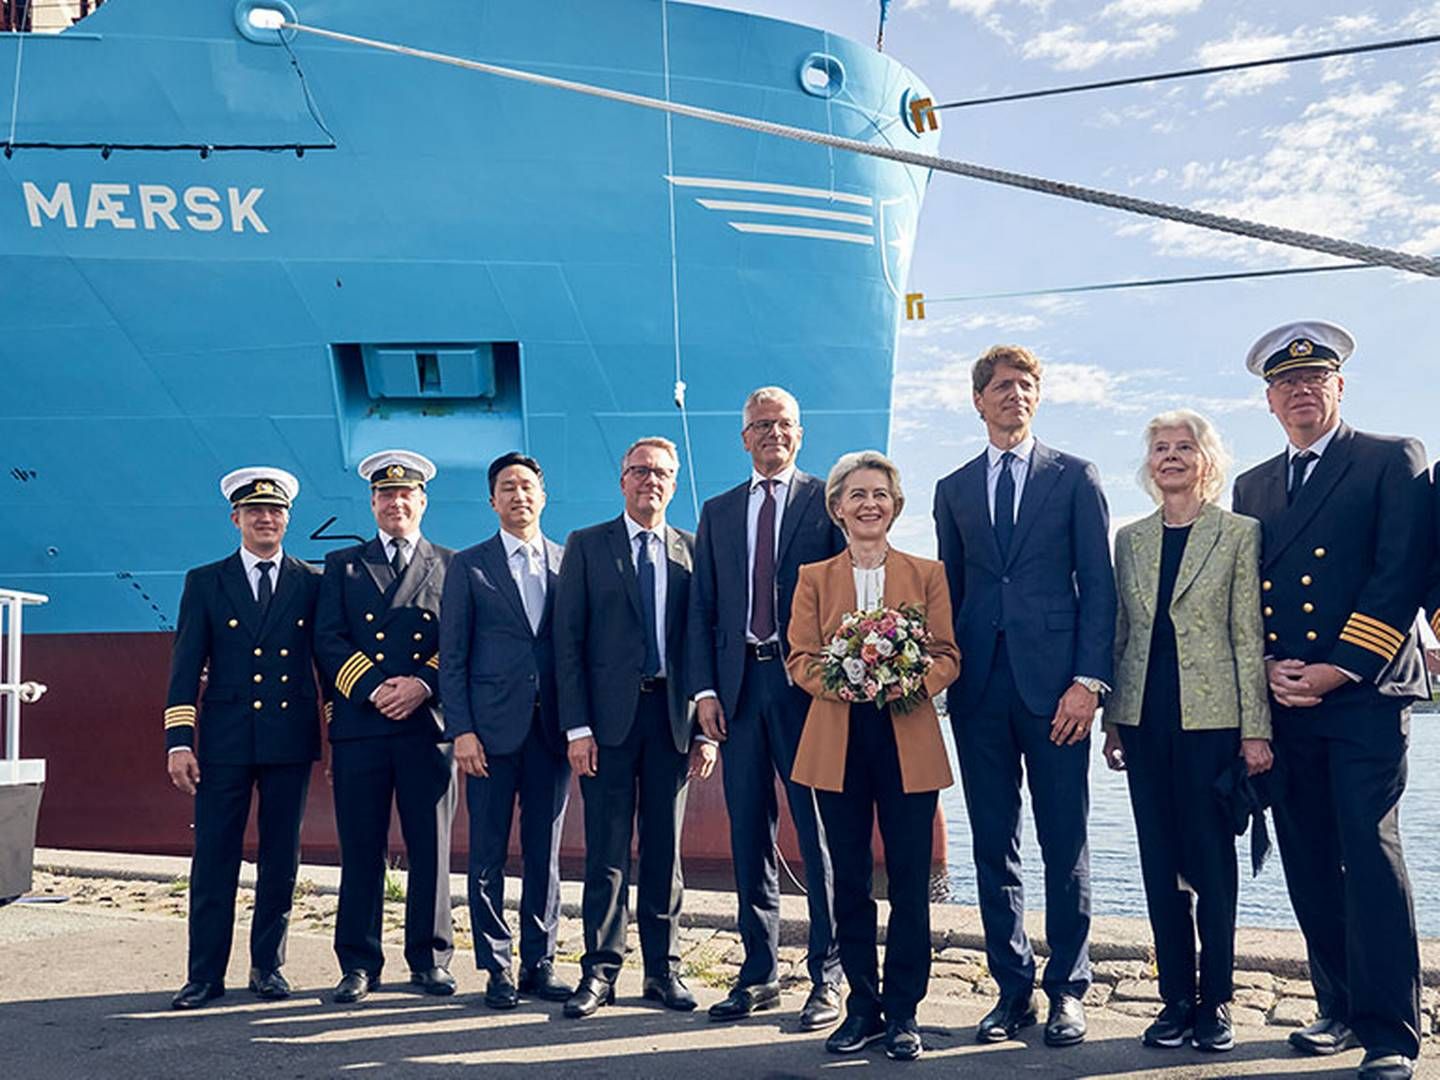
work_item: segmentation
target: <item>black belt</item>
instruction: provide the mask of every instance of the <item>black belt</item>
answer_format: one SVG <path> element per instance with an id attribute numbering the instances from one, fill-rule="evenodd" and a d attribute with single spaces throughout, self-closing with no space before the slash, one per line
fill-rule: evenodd
<path id="1" fill-rule="evenodd" d="M 667 681 L 663 676 L 655 676 L 641 675 L 639 688 L 641 693 L 661 692 L 665 689 Z"/>
<path id="2" fill-rule="evenodd" d="M 760 663 L 782 659 L 779 641 L 770 641 L 762 643 L 756 643 L 747 641 L 746 646 L 747 655 Z"/>

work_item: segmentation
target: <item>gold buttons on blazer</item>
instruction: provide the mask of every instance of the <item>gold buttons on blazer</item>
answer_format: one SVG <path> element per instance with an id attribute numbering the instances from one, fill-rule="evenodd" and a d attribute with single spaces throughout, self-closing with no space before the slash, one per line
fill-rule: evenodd
<path id="1" fill-rule="evenodd" d="M 238 620 L 232 617 L 228 622 L 228 626 L 232 629 L 238 627 Z"/>
<path id="2" fill-rule="evenodd" d="M 427 621 L 431 621 L 433 616 L 428 612 L 423 612 L 422 615 L 423 620 Z"/>
<path id="3" fill-rule="evenodd" d="M 305 624 L 305 619 L 301 618 L 297 620 L 297 627 L 303 627 Z"/>
<path id="4" fill-rule="evenodd" d="M 1313 603 L 1307 602 L 1302 605 L 1302 611 L 1307 614 L 1315 612 Z"/>
<path id="5" fill-rule="evenodd" d="M 413 660 L 418 661 L 422 658 L 420 653 L 415 653 L 411 655 Z"/>
<path id="6" fill-rule="evenodd" d="M 279 656 L 283 658 L 289 656 L 289 650 L 285 648 L 281 648 L 279 651 Z"/>
<path id="7" fill-rule="evenodd" d="M 252 704 L 253 709 L 258 711 L 263 708 L 263 703 L 259 700 L 255 700 Z"/>
<path id="8" fill-rule="evenodd" d="M 1312 630 L 1306 632 L 1306 636 L 1307 640 L 1313 641 L 1317 639 L 1318 635 L 1316 631 Z"/>
<path id="9" fill-rule="evenodd" d="M 1268 605 L 1263 608 L 1263 613 L 1265 617 L 1271 617 L 1273 614 L 1273 607 Z"/>
<path id="10" fill-rule="evenodd" d="M 279 704 L 281 709 L 288 709 L 289 701 L 283 701 Z"/>
<path id="11" fill-rule="evenodd" d="M 419 632 L 413 633 L 413 638 L 415 641 L 419 641 L 423 640 L 423 634 Z"/>
<path id="12" fill-rule="evenodd" d="M 1310 586 L 1312 583 L 1312 577 L 1308 574 L 1304 574 L 1300 579 L 1300 583 L 1304 586 Z"/>
<path id="13" fill-rule="evenodd" d="M 1315 558 L 1324 558 L 1326 555 L 1326 549 L 1323 547 L 1318 547 L 1314 549 L 1313 554 Z"/>
<path id="14" fill-rule="evenodd" d="M 1273 584 L 1270 580 L 1262 581 L 1262 587 L 1261 585 L 1263 591 L 1269 591 L 1273 588 Z"/>
<path id="15" fill-rule="evenodd" d="M 284 683 L 288 682 L 289 678 L 288 674 L 281 676 L 280 681 Z"/>
<path id="16" fill-rule="evenodd" d="M 374 614 L 368 612 L 364 614 L 365 621 L 370 622 L 374 621 Z"/>
<path id="17" fill-rule="evenodd" d="M 1277 641 L 1278 637 L 1277 633 L 1273 632 L 1269 632 L 1266 636 L 1268 641 L 1273 642 Z"/>
<path id="18" fill-rule="evenodd" d="M 263 682 L 263 675 L 257 672 L 253 677 L 253 681 L 257 684 Z"/>
<path id="19" fill-rule="evenodd" d="M 383 641 L 385 637 L 385 633 L 382 631 L 377 631 L 374 638 L 378 641 Z"/>
<path id="20" fill-rule="evenodd" d="M 375 662 L 383 662 L 384 658 L 384 653 L 375 653 Z"/>
<path id="21" fill-rule="evenodd" d="M 254 656 L 259 657 L 263 655 L 263 650 L 260 648 L 256 648 L 252 651 Z"/>

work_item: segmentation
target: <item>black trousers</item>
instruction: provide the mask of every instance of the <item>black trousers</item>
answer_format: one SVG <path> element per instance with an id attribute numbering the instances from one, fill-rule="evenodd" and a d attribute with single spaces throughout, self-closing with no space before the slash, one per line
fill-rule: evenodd
<path id="1" fill-rule="evenodd" d="M 1273 809 L 1278 841 L 1293 908 L 1306 940 L 1312 981 L 1321 1014 L 1348 1022 L 1367 1049 L 1416 1056 L 1419 1048 L 1419 957 L 1412 898 L 1398 827 L 1398 805 L 1406 784 L 1408 739 L 1401 709 L 1376 707 L 1356 711 L 1344 732 L 1322 735 L 1307 727 L 1303 710 L 1276 710 L 1275 754 L 1284 760 L 1287 782 Z"/>
<path id="2" fill-rule="evenodd" d="M 439 745 L 425 737 L 399 736 L 336 741 L 332 746 L 333 793 L 342 864 L 334 948 L 342 971 L 364 971 L 377 978 L 383 968 L 382 923 L 392 801 L 398 813 L 406 852 L 407 872 L 404 956 L 412 972 L 449 966 L 453 945 L 449 875 L 451 829 L 456 801 L 452 758 L 448 744 Z"/>
<path id="3" fill-rule="evenodd" d="M 637 923 L 646 976 L 662 976 L 679 968 L 678 934 L 683 885 L 680 857 L 680 839 L 687 789 L 687 754 L 675 750 L 664 689 L 639 696 L 636 719 L 623 745 L 599 747 L 597 776 L 581 778 L 586 846 L 582 913 L 586 951 L 582 959 L 583 972 L 614 982 L 624 961 L 631 865 L 631 844 L 638 820 Z"/>
<path id="4" fill-rule="evenodd" d="M 251 966 L 267 973 L 284 965 L 288 924 L 299 863 L 301 823 L 312 767 L 310 762 L 300 764 L 243 766 L 203 764 L 195 801 L 195 851 L 191 862 L 188 977 L 189 981 L 223 984 L 233 940 L 235 901 L 246 826 L 254 792 L 258 792 L 258 832 L 257 883 L 250 942 Z"/>
<path id="5" fill-rule="evenodd" d="M 1169 717 L 1146 715 L 1139 726 L 1117 726 L 1124 748 L 1129 790 L 1136 826 L 1148 912 L 1155 943 L 1161 997 L 1168 1002 L 1228 1003 L 1233 995 L 1234 940 L 1238 885 L 1234 830 L 1213 786 L 1218 776 L 1231 767 L 1239 751 L 1239 729 L 1183 731 L 1178 711 Z M 1196 977 L 1196 928 L 1200 943 L 1198 988 Z"/>
<path id="6" fill-rule="evenodd" d="M 571 771 L 566 758 L 557 757 L 544 743 L 534 724 L 521 748 L 512 754 L 487 756 L 488 777 L 466 776 L 466 791 L 469 816 L 468 896 L 478 969 L 490 971 L 511 970 L 514 948 L 504 909 L 504 873 L 515 810 L 519 805 L 522 876 L 520 904 L 520 964 L 526 971 L 542 961 L 553 961 L 560 908 L 560 839 L 568 800 Z"/>
<path id="7" fill-rule="evenodd" d="M 724 786 L 738 901 L 738 928 L 746 955 L 737 979 L 740 986 L 770 983 L 777 980 L 780 921 L 780 886 L 776 847 L 779 807 L 776 789 L 776 773 L 784 787 L 803 860 L 809 918 L 807 968 L 814 985 L 838 985 L 841 976 L 839 953 L 832 927 L 833 874 L 823 826 L 819 821 L 810 789 L 789 780 L 810 698 L 789 684 L 781 660 L 761 661 L 748 657 L 735 715 L 727 718 L 728 738 L 721 744 Z"/>
<path id="8" fill-rule="evenodd" d="M 878 710 L 872 705 L 851 706 L 843 792 L 814 791 L 829 842 L 834 876 L 834 920 L 842 967 L 849 986 L 847 1012 L 852 1015 L 883 1016 L 892 1021 L 913 1018 L 927 991 L 931 956 L 929 889 L 932 829 L 938 798 L 938 792 L 904 793 L 893 729 L 888 710 Z M 890 908 L 882 984 L 877 959 L 877 906 L 874 899 L 872 837 L 877 812 L 884 849 Z"/>
<path id="9" fill-rule="evenodd" d="M 971 828 L 979 898 L 989 968 L 1004 999 L 1032 992 L 1036 965 L 1024 924 L 1025 905 L 1020 846 L 1022 776 L 1028 782 L 1037 836 L 1044 864 L 1046 939 L 1052 952 L 1042 980 L 1046 992 L 1084 996 L 1092 978 L 1087 944 L 1092 917 L 1088 836 L 1090 740 L 1061 747 L 1049 741 L 1053 716 L 1030 713 L 1017 691 L 1003 637 L 998 644 L 984 693 L 973 713 L 951 716 Z"/>

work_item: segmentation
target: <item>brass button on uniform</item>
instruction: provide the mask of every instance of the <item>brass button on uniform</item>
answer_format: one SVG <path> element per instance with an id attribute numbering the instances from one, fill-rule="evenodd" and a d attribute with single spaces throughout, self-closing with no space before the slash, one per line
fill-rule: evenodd
<path id="1" fill-rule="evenodd" d="M 1273 615 L 1273 607 L 1268 605 L 1264 607 L 1263 612 L 1264 616 L 1269 617 Z"/>
<path id="2" fill-rule="evenodd" d="M 279 651 L 279 656 L 283 658 L 289 656 L 289 650 L 285 648 L 281 648 Z"/>
<path id="3" fill-rule="evenodd" d="M 419 641 L 423 640 L 423 634 L 417 631 L 413 636 L 414 641 Z"/>
<path id="4" fill-rule="evenodd" d="M 1273 583 L 1268 580 L 1262 581 L 1262 591 L 1269 591 L 1273 588 Z"/>
<path id="5" fill-rule="evenodd" d="M 384 653 L 376 653 L 375 658 L 375 662 L 383 662 L 384 658 Z"/>
<path id="6" fill-rule="evenodd" d="M 1312 630 L 1306 632 L 1306 636 L 1307 640 L 1313 641 L 1317 639 L 1318 635 L 1316 631 Z"/>
<path id="7" fill-rule="evenodd" d="M 238 625 L 238 620 L 232 617 L 228 622 L 228 626 L 231 628 L 236 628 Z"/>
<path id="8" fill-rule="evenodd" d="M 257 672 L 253 677 L 253 681 L 257 684 L 263 682 L 263 675 Z"/>
<path id="9" fill-rule="evenodd" d="M 364 617 L 366 622 L 373 622 L 374 618 L 373 613 L 366 612 Z"/>
<path id="10" fill-rule="evenodd" d="M 305 624 L 305 619 L 301 618 L 297 620 L 297 626 L 302 628 Z"/>
<path id="11" fill-rule="evenodd" d="M 428 612 L 423 612 L 422 617 L 424 621 L 431 621 L 433 616 Z"/>
<path id="12" fill-rule="evenodd" d="M 1302 611 L 1308 614 L 1313 613 L 1314 609 L 1313 603 L 1307 602 L 1302 605 Z"/>
<path id="13" fill-rule="evenodd" d="M 377 631 L 374 638 L 378 641 L 383 641 L 385 637 L 385 633 L 382 631 Z"/>
<path id="14" fill-rule="evenodd" d="M 289 701 L 283 701 L 279 704 L 281 709 L 288 709 Z"/>
<path id="15" fill-rule="evenodd" d="M 263 650 L 260 648 L 256 648 L 252 651 L 254 656 L 259 657 L 263 655 Z"/>
<path id="16" fill-rule="evenodd" d="M 1306 573 L 1300 579 L 1300 583 L 1304 586 L 1310 586 L 1312 583 L 1312 577 Z"/>
<path id="17" fill-rule="evenodd" d="M 421 653 L 415 653 L 411 656 L 413 660 L 417 661 L 421 660 Z"/>
<path id="18" fill-rule="evenodd" d="M 1326 555 L 1326 549 L 1323 547 L 1316 547 L 1313 552 L 1314 557 L 1319 558 L 1324 558 Z"/>
<path id="19" fill-rule="evenodd" d="M 258 711 L 263 707 L 263 703 L 259 700 L 255 700 L 252 705 L 253 709 Z"/>
<path id="20" fill-rule="evenodd" d="M 1269 632 L 1267 635 L 1267 641 L 1274 642 L 1278 640 L 1278 635 L 1274 632 Z"/>
<path id="21" fill-rule="evenodd" d="M 282 683 L 288 682 L 290 676 L 286 675 L 282 675 L 280 679 Z"/>

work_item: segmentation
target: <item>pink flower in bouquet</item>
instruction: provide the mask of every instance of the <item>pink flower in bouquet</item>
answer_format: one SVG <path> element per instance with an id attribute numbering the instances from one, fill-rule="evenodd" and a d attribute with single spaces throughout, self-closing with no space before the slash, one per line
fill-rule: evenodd
<path id="1" fill-rule="evenodd" d="M 874 644 L 867 644 L 862 647 L 860 655 L 861 659 L 867 666 L 872 665 L 879 659 L 879 654 Z"/>

